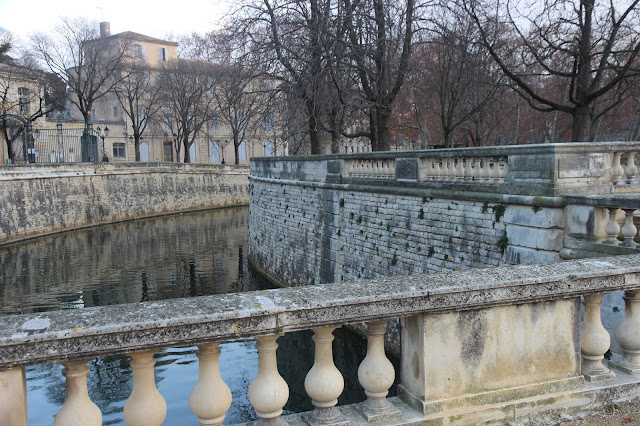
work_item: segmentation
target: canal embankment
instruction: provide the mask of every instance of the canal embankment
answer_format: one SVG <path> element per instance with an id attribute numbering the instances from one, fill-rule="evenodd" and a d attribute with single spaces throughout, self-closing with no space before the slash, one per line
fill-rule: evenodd
<path id="1" fill-rule="evenodd" d="M 234 206 L 248 205 L 249 199 L 248 167 L 242 166 L 166 163 L 116 163 L 98 164 L 87 163 L 83 164 L 70 164 L 7 166 L 0 167 L 0 245 L 69 230 L 128 220 L 182 212 Z"/>

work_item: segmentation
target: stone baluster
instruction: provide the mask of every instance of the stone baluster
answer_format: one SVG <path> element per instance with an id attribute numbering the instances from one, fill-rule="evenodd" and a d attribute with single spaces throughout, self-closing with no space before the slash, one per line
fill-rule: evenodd
<path id="1" fill-rule="evenodd" d="M 489 162 L 489 158 L 487 157 L 482 157 L 481 160 L 482 164 L 481 175 L 481 180 L 485 182 L 490 180 L 491 173 L 490 171 Z"/>
<path id="2" fill-rule="evenodd" d="M 463 180 L 463 176 L 462 159 L 460 158 L 455 157 L 451 159 L 452 163 L 452 167 L 453 173 L 452 180 L 454 181 L 458 181 Z"/>
<path id="3" fill-rule="evenodd" d="M 493 163 L 493 167 L 491 171 L 491 180 L 494 182 L 499 182 L 501 177 L 500 165 L 500 161 L 499 157 L 494 157 L 492 163 Z"/>
<path id="4" fill-rule="evenodd" d="M 603 243 L 610 244 L 618 244 L 617 238 L 620 231 L 620 226 L 616 220 L 616 216 L 617 208 L 607 208 L 609 215 L 609 219 L 607 224 L 605 227 L 605 231 L 608 237 L 608 239 Z"/>
<path id="5" fill-rule="evenodd" d="M 473 158 L 471 157 L 467 157 L 466 156 L 465 161 L 464 181 L 469 182 L 473 181 L 473 166 L 472 168 Z"/>
<path id="6" fill-rule="evenodd" d="M 189 399 L 189 405 L 201 425 L 221 425 L 227 412 L 231 405 L 232 399 L 232 395 L 230 389 L 222 379 L 220 375 L 219 364 L 219 357 L 221 353 L 218 342 L 198 345 L 197 355 L 199 362 L 199 369 L 198 380 L 190 394 Z"/>
<path id="7" fill-rule="evenodd" d="M 18 367 L 0 371 L 0 425 L 23 426 L 28 426 L 26 386 L 25 368 Z"/>
<path id="8" fill-rule="evenodd" d="M 432 158 L 430 159 L 431 163 L 431 168 L 429 168 L 429 170 L 431 174 L 431 179 L 429 180 L 438 181 L 440 178 L 440 164 L 437 158 Z"/>
<path id="9" fill-rule="evenodd" d="M 508 157 L 504 157 L 501 162 L 500 175 L 500 179 L 502 183 L 508 179 L 508 174 L 509 170 L 508 165 Z"/>
<path id="10" fill-rule="evenodd" d="M 638 230 L 634 223 L 633 218 L 634 220 L 633 214 L 636 209 L 623 209 L 626 215 L 624 224 L 621 229 L 621 232 L 624 238 L 623 245 L 628 246 L 635 246 L 634 238 L 638 232 Z"/>
<path id="11" fill-rule="evenodd" d="M 611 378 L 615 376 L 602 362 L 604 355 L 610 347 L 610 338 L 609 334 L 602 324 L 601 319 L 602 294 L 595 294 L 583 296 L 584 314 L 584 319 L 581 330 L 582 373 L 587 381 L 593 381 L 607 379 Z"/>
<path id="12" fill-rule="evenodd" d="M 631 291 L 625 291 L 624 299 L 625 303 L 625 309 L 624 316 L 615 329 L 614 335 L 623 352 L 624 358 L 621 362 L 614 363 L 620 368 L 630 374 L 640 375 L 640 290 L 635 290 Z"/>
<path id="13" fill-rule="evenodd" d="M 391 160 L 390 165 L 390 174 L 391 178 L 395 178 L 395 160 Z"/>
<path id="14" fill-rule="evenodd" d="M 624 173 L 624 170 L 621 164 L 621 157 L 622 153 L 618 152 L 614 154 L 614 159 L 612 169 L 612 179 L 614 183 L 615 183 L 619 182 L 622 177 Z"/>
<path id="15" fill-rule="evenodd" d="M 248 397 L 257 414 L 260 419 L 258 425 L 266 424 L 273 425 L 287 423 L 280 416 L 287 401 L 289 396 L 289 389 L 285 380 L 280 376 L 277 366 L 276 350 L 278 346 L 276 340 L 284 334 L 271 335 L 256 337 L 259 356 L 259 368 L 257 376 L 251 384 L 248 391 Z"/>
<path id="16" fill-rule="evenodd" d="M 399 414 L 399 412 L 387 399 L 388 390 L 393 384 L 395 377 L 395 371 L 393 365 L 385 355 L 384 346 L 384 335 L 386 331 L 386 321 L 367 322 L 367 352 L 366 356 L 358 368 L 358 378 L 361 385 L 364 389 L 368 399 L 360 405 L 360 410 L 367 420 L 369 422 L 375 421 Z"/>
<path id="17" fill-rule="evenodd" d="M 308 424 L 338 425 L 349 424 L 343 418 L 340 412 L 335 406 L 344 388 L 344 381 L 340 372 L 334 365 L 332 349 L 332 343 L 334 339 L 333 332 L 337 327 L 313 328 L 314 334 L 313 339 L 315 343 L 315 349 L 314 364 L 305 378 L 304 386 L 307 393 L 312 399 L 315 410 L 303 416 Z"/>
<path id="18" fill-rule="evenodd" d="M 66 379 L 66 393 L 65 402 L 55 418 L 54 426 L 73 425 L 96 425 L 98 426 L 102 424 L 102 416 L 100 410 L 97 405 L 90 400 L 87 387 L 87 375 L 89 371 L 87 364 L 88 360 L 80 360 L 76 361 L 68 361 L 63 363 L 64 369 L 62 373 Z"/>
<path id="19" fill-rule="evenodd" d="M 166 415 L 166 403 L 164 399 L 157 389 L 155 384 L 154 369 L 155 361 L 153 357 L 155 350 L 136 352 L 128 354 L 132 359 L 131 365 L 133 372 L 133 390 L 124 407 L 124 418 L 127 425 L 144 425 L 149 426 L 162 424 Z"/>
<path id="20" fill-rule="evenodd" d="M 483 172 L 484 181 L 488 182 L 492 182 L 493 180 L 493 167 L 491 166 L 495 166 L 495 165 L 492 158 L 490 157 L 485 157 L 484 162 L 484 164 L 486 168 Z"/>
<path id="21" fill-rule="evenodd" d="M 481 176 L 480 162 L 479 158 L 475 157 L 474 156 L 471 160 L 472 166 L 472 170 L 471 177 L 472 175 L 472 180 L 475 181 L 479 180 Z"/>
<path id="22" fill-rule="evenodd" d="M 625 169 L 625 174 L 628 180 L 632 180 L 633 178 L 637 176 L 638 170 L 638 169 L 635 165 L 635 157 L 637 153 L 635 152 L 628 152 L 627 155 L 627 163 Z"/>

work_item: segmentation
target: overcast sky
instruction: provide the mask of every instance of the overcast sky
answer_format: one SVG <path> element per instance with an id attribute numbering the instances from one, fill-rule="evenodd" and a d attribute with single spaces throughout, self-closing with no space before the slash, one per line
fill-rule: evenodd
<path id="1" fill-rule="evenodd" d="M 39 31 L 50 32 L 62 17 L 85 17 L 91 20 L 110 22 L 112 34 L 127 31 L 132 31 L 159 38 L 166 38 L 167 34 L 179 35 L 194 32 L 203 33 L 214 29 L 225 11 L 224 0 L 188 0 L 179 2 L 164 0 L 70 0 L 54 1 L 34 0 L 27 2 L 23 0 L 0 0 L 0 26 L 19 36 L 22 41 L 26 41 L 31 33 Z"/>

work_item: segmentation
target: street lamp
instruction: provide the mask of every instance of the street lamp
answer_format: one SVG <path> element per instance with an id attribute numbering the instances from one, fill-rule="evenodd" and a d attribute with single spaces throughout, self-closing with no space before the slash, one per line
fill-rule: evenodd
<path id="1" fill-rule="evenodd" d="M 102 148 L 103 154 L 102 161 L 105 162 L 109 162 L 108 157 L 105 150 L 105 146 L 104 142 L 106 137 L 108 137 L 109 133 L 109 129 L 106 125 L 103 131 L 100 126 L 96 128 L 96 129 L 102 141 Z"/>

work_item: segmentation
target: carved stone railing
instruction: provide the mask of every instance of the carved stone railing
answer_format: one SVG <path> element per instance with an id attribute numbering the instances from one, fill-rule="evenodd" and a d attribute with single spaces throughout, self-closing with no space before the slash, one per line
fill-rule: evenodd
<path id="1" fill-rule="evenodd" d="M 486 192 L 544 196 L 554 196 L 566 194 L 608 194 L 640 191 L 640 176 L 638 169 L 640 142 L 611 142 L 607 143 L 574 143 L 429 150 L 417 151 L 397 151 L 316 156 L 273 157 L 252 159 L 250 178 L 255 179 L 272 179 L 286 181 L 379 185 L 399 185 L 407 187 L 446 189 L 475 191 L 479 188 Z"/>
<path id="2" fill-rule="evenodd" d="M 126 424 L 160 425 L 166 416 L 166 402 L 155 386 L 153 353 L 167 347 L 198 345 L 200 373 L 188 398 L 191 409 L 201 424 L 221 424 L 233 400 L 218 371 L 219 343 L 234 338 L 256 338 L 260 367 L 247 395 L 262 424 L 281 424 L 285 421 L 299 421 L 299 415 L 280 417 L 288 396 L 288 386 L 278 373 L 276 361 L 277 338 L 284 333 L 313 329 L 316 361 L 306 377 L 305 388 L 316 409 L 300 416 L 308 424 L 343 424 L 382 420 L 387 424 L 412 424 L 433 419 L 471 423 L 484 419 L 514 419 L 551 409 L 578 409 L 583 405 L 622 395 L 629 397 L 638 394 L 640 363 L 640 309 L 640 255 L 557 263 L 471 270 L 442 274 L 390 278 L 338 285 L 322 285 L 35 314 L 0 317 L 0 424 L 26 425 L 25 366 L 50 362 L 63 363 L 67 387 L 65 404 L 57 415 L 55 424 L 101 424 L 101 412 L 89 399 L 86 382 L 88 360 L 99 355 L 126 353 L 132 357 L 133 391 L 123 410 Z M 333 363 L 332 331 L 343 324 L 367 322 L 368 349 L 357 373 L 368 399 L 352 409 L 335 406 L 343 388 L 342 376 Z M 609 335 L 600 322 L 601 295 L 624 289 L 626 310 L 614 333 L 622 352 L 607 365 L 602 361 L 609 346 Z M 398 398 L 385 398 L 394 378 L 393 367 L 383 354 L 384 322 L 398 316 L 402 321 L 402 374 Z M 581 325 L 579 301 L 582 295 L 586 318 Z M 602 380 L 596 388 L 584 382 Z"/>
<path id="3" fill-rule="evenodd" d="M 588 256 L 592 257 L 604 254 L 623 254 L 640 253 L 640 236 L 638 232 L 640 221 L 640 196 L 637 194 L 573 196 L 564 197 L 567 204 L 566 208 L 567 228 L 565 240 L 565 249 L 560 253 L 565 258 L 571 258 Z"/>

